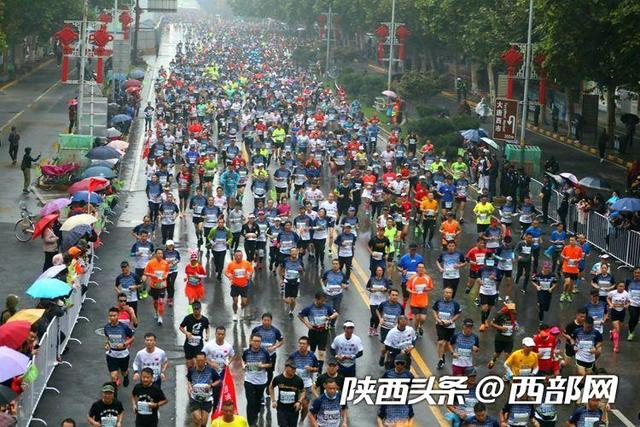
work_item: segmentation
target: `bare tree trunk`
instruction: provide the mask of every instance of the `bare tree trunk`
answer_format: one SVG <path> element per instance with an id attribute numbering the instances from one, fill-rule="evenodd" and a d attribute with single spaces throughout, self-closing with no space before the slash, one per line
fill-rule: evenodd
<path id="1" fill-rule="evenodd" d="M 476 62 L 472 62 L 470 67 L 471 75 L 471 92 L 473 93 L 477 93 L 478 91 L 478 70 L 479 66 Z"/>
<path id="2" fill-rule="evenodd" d="M 569 87 L 565 88 L 567 107 L 567 136 L 570 137 L 571 135 L 571 124 L 575 111 L 573 95 L 573 90 Z"/>
<path id="3" fill-rule="evenodd" d="M 495 75 L 493 67 L 493 63 L 489 62 L 486 67 L 487 68 L 487 72 L 489 88 L 489 100 L 491 108 L 495 108 L 496 86 L 495 79 Z"/>
<path id="4" fill-rule="evenodd" d="M 607 92 L 606 101 L 607 99 L 607 131 L 609 138 L 609 146 L 613 147 L 614 140 L 615 136 L 615 115 L 616 111 L 615 94 L 616 89 L 615 85 L 611 85 L 606 88 Z"/>

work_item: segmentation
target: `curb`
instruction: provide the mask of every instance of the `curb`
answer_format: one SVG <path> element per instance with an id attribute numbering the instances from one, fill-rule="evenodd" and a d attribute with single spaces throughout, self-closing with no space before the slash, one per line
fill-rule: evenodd
<path id="1" fill-rule="evenodd" d="M 527 124 L 527 129 L 541 135 L 546 136 L 560 143 L 571 146 L 593 156 L 598 157 L 598 152 L 596 148 L 583 144 L 579 141 L 539 127 L 531 124 Z M 611 162 L 620 167 L 625 168 L 630 168 L 633 162 L 629 162 L 615 155 L 607 154 L 605 157 L 607 161 Z"/>

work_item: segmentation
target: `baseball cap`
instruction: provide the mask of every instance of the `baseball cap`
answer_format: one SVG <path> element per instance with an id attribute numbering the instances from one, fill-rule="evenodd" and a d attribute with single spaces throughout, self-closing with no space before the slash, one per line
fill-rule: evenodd
<path id="1" fill-rule="evenodd" d="M 463 326 L 474 326 L 474 321 L 472 319 L 468 318 L 463 320 Z"/>
<path id="2" fill-rule="evenodd" d="M 104 392 L 111 393 L 115 393 L 115 388 L 113 385 L 109 384 L 105 384 L 104 386 L 103 384 L 101 391 Z"/>
<path id="3" fill-rule="evenodd" d="M 354 212 L 356 211 L 355 207 L 352 206 L 348 208 L 348 211 Z"/>
<path id="4" fill-rule="evenodd" d="M 327 366 L 328 365 L 338 365 L 338 363 L 336 359 L 332 357 L 330 358 L 326 361 Z"/>
<path id="5" fill-rule="evenodd" d="M 522 344 L 527 347 L 535 347 L 535 343 L 533 339 L 530 337 L 526 337 L 522 340 Z"/>
<path id="6" fill-rule="evenodd" d="M 343 327 L 346 328 L 351 327 L 355 327 L 354 321 L 348 320 L 343 323 Z"/>
<path id="7" fill-rule="evenodd" d="M 167 240 L 165 244 L 165 246 L 174 246 L 175 244 L 173 240 Z"/>
<path id="8" fill-rule="evenodd" d="M 403 354 L 399 354 L 395 357 L 394 362 L 397 363 L 401 363 L 405 364 L 407 363 L 407 359 L 405 355 Z"/>
<path id="9" fill-rule="evenodd" d="M 197 301 L 194 301 L 192 304 L 192 309 L 201 309 L 202 307 L 202 306 L 201 302 Z"/>
<path id="10" fill-rule="evenodd" d="M 248 216 L 248 218 L 255 218 L 255 215 L 252 213 L 251 212 Z"/>
<path id="11" fill-rule="evenodd" d="M 285 363 L 285 367 L 289 367 L 296 368 L 296 366 L 295 362 L 291 359 L 287 359 Z"/>

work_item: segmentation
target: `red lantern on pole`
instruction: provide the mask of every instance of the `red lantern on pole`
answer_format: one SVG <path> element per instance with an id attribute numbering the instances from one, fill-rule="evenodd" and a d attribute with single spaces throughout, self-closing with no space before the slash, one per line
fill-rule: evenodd
<path id="1" fill-rule="evenodd" d="M 89 35 L 89 40 L 95 44 L 94 50 L 97 56 L 98 56 L 96 64 L 96 83 L 102 83 L 103 79 L 103 58 L 107 53 L 105 47 L 109 42 L 113 40 L 113 36 L 109 33 L 104 26 L 99 29 L 93 33 Z"/>
<path id="2" fill-rule="evenodd" d="M 106 25 L 112 22 L 112 14 L 106 11 L 102 11 L 104 12 L 101 12 L 98 18 L 99 21 L 103 23 L 103 25 Z"/>
<path id="3" fill-rule="evenodd" d="M 68 79 L 68 56 L 73 52 L 72 43 L 73 43 L 79 40 L 79 35 L 75 28 L 72 25 L 68 24 L 63 27 L 63 29 L 55 33 L 54 36 L 62 44 L 63 54 L 63 58 L 61 70 L 61 81 L 65 83 Z"/>
<path id="4" fill-rule="evenodd" d="M 129 27 L 133 21 L 133 19 L 129 14 L 128 10 L 125 10 L 120 13 L 119 18 L 119 22 L 121 23 L 123 32 L 123 36 L 124 40 L 128 40 L 129 34 Z"/>
<path id="5" fill-rule="evenodd" d="M 320 14 L 318 18 L 320 35 L 320 39 L 324 39 L 325 35 L 326 24 L 327 18 L 324 14 Z"/>
<path id="6" fill-rule="evenodd" d="M 546 79 L 547 73 L 543 65 L 546 57 L 544 53 L 540 53 L 535 55 L 533 60 L 535 65 L 536 65 L 539 78 L 539 101 L 540 105 L 545 106 Z"/>
<path id="7" fill-rule="evenodd" d="M 514 44 L 509 49 L 501 54 L 501 58 L 507 65 L 508 76 L 507 91 L 507 98 L 510 99 L 513 97 L 513 76 L 515 73 L 516 67 L 521 63 L 523 59 L 523 55 Z"/>
<path id="8" fill-rule="evenodd" d="M 405 56 L 405 47 L 406 41 L 410 34 L 409 30 L 403 25 L 399 25 L 396 29 L 395 35 L 399 42 L 398 57 L 400 60 L 404 60 Z"/>
<path id="9" fill-rule="evenodd" d="M 374 32 L 377 38 L 378 38 L 377 55 L 378 62 L 381 63 L 383 59 L 384 55 L 384 41 L 386 40 L 390 33 L 388 26 L 381 24 Z"/>

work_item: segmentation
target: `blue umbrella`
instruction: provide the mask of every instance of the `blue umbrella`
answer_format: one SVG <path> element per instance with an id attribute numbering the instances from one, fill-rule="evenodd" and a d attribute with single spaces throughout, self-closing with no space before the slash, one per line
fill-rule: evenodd
<path id="1" fill-rule="evenodd" d="M 68 231 L 62 231 L 62 250 L 65 251 L 77 244 L 80 239 L 92 233 L 92 226 L 85 224 L 81 224 Z"/>
<path id="2" fill-rule="evenodd" d="M 145 73 L 143 70 L 139 69 L 134 69 L 129 73 L 129 77 L 140 80 L 144 79 Z"/>
<path id="3" fill-rule="evenodd" d="M 96 205 L 102 204 L 103 200 L 101 196 L 94 192 L 89 193 L 88 191 L 80 191 L 73 194 L 71 198 L 71 202 L 80 202 L 89 203 Z"/>
<path id="4" fill-rule="evenodd" d="M 114 124 L 129 122 L 132 120 L 132 117 L 126 114 L 119 114 L 117 115 L 116 115 L 112 118 L 111 123 Z"/>
<path id="5" fill-rule="evenodd" d="M 618 200 L 611 205 L 610 210 L 615 211 L 622 211 L 635 212 L 640 211 L 640 199 L 636 198 L 623 198 Z"/>
<path id="6" fill-rule="evenodd" d="M 596 177 L 588 176 L 581 179 L 581 180 L 577 183 L 583 187 L 596 190 L 610 191 L 611 187 L 608 182 L 603 179 Z"/>
<path id="7" fill-rule="evenodd" d="M 463 137 L 465 139 L 474 142 L 478 143 L 482 137 L 488 137 L 488 135 L 485 130 L 484 130 L 480 128 L 478 129 L 472 129 L 464 130 L 460 131 L 460 133 Z"/>
<path id="8" fill-rule="evenodd" d="M 52 299 L 68 295 L 72 289 L 67 283 L 57 279 L 41 279 L 33 283 L 25 293 L 33 298 L 39 298 Z"/>
<path id="9" fill-rule="evenodd" d="M 115 177 L 114 171 L 110 168 L 103 166 L 92 166 L 87 169 L 82 173 L 81 177 L 84 178 L 97 177 L 101 177 L 109 179 Z"/>
<path id="10" fill-rule="evenodd" d="M 117 150 L 111 147 L 107 146 L 99 146 L 101 147 L 94 148 L 87 153 L 86 157 L 90 159 L 101 160 L 116 159 L 120 159 L 122 156 Z"/>

